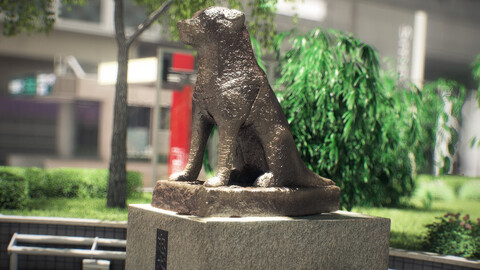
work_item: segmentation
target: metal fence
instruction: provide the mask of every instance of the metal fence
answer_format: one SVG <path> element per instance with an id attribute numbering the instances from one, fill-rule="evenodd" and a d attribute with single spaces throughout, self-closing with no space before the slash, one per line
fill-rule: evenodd
<path id="1" fill-rule="evenodd" d="M 9 269 L 10 265 L 10 258 L 7 249 L 14 233 L 59 236 L 70 236 L 90 238 L 106 238 L 126 240 L 126 222 L 107 222 L 92 220 L 57 218 L 27 217 L 20 217 L 4 216 L 0 215 L 0 269 Z M 22 270 L 39 269 L 51 270 L 72 269 L 82 270 L 82 257 L 50 256 L 26 255 L 18 254 L 18 269 Z M 110 269 L 115 270 L 125 269 L 125 261 L 122 259 L 116 259 L 110 261 Z M 55 248 L 84 248 L 84 245 L 68 245 L 56 244 Z M 48 247 L 48 244 L 34 244 L 38 247 Z M 112 250 L 125 251 L 125 248 L 119 247 Z"/>

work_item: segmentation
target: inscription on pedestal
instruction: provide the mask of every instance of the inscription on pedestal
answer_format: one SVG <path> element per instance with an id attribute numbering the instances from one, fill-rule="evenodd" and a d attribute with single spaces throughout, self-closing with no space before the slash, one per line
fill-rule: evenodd
<path id="1" fill-rule="evenodd" d="M 166 270 L 167 268 L 167 261 L 168 239 L 168 232 L 160 229 L 157 229 L 156 247 L 155 266 L 155 270 Z"/>

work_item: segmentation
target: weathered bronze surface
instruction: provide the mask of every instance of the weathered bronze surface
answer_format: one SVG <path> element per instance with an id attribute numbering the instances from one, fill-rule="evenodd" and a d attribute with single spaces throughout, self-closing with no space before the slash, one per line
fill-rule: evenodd
<path id="1" fill-rule="evenodd" d="M 193 46 L 198 52 L 198 74 L 192 101 L 193 113 L 191 145 L 188 163 L 184 171 L 171 176 L 169 180 L 184 181 L 196 181 L 201 168 L 205 146 L 213 126 L 217 124 L 219 133 L 218 165 L 216 175 L 205 182 L 205 187 L 223 186 L 235 182 L 248 186 L 267 187 L 319 187 L 335 185 L 333 181 L 319 176 L 308 169 L 303 162 L 293 140 L 287 120 L 278 101 L 269 84 L 266 75 L 258 65 L 252 49 L 248 31 L 244 23 L 245 17 L 242 12 L 221 7 L 211 7 L 199 11 L 190 19 L 179 21 L 178 26 L 180 38 L 184 43 Z"/>
<path id="2" fill-rule="evenodd" d="M 269 84 L 266 75 L 258 65 L 253 52 L 248 32 L 244 23 L 245 17 L 242 12 L 220 7 L 211 7 L 199 11 L 190 19 L 178 22 L 180 38 L 183 42 L 192 46 L 198 51 L 198 74 L 192 100 L 193 115 L 190 153 L 188 163 L 184 171 L 170 176 L 170 181 L 158 181 L 154 190 L 152 206 L 187 214 L 202 216 L 261 216 L 278 215 L 299 216 L 338 210 L 340 190 L 333 181 L 322 177 L 309 170 L 303 162 L 293 140 L 287 120 L 278 101 Z M 214 124 L 218 126 L 219 136 L 218 163 L 215 176 L 203 182 L 199 182 L 197 178 L 201 169 L 203 156 L 207 140 Z"/>
<path id="3" fill-rule="evenodd" d="M 339 209 L 339 191 L 338 187 L 331 185 L 322 187 L 310 188 L 261 187 L 244 187 L 236 186 L 206 187 L 200 182 L 177 182 L 162 180 L 157 182 L 153 195 L 152 206 L 184 214 L 194 215 L 204 217 L 208 216 L 229 217 L 260 216 L 303 216 L 334 211 Z"/>

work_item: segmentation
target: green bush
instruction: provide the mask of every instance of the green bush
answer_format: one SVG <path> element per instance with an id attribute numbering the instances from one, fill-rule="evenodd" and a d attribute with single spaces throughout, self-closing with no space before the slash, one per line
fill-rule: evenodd
<path id="1" fill-rule="evenodd" d="M 29 168 L 17 167 L 0 167 L 0 172 L 13 172 L 23 177 L 27 180 L 29 187 L 29 193 L 32 198 L 39 198 L 44 197 L 48 198 L 59 197 L 101 198 L 106 197 L 108 181 L 108 170 L 98 169 L 57 168 L 53 169 Z M 127 195 L 132 196 L 136 195 L 143 184 L 140 172 L 133 172 L 129 171 L 127 174 Z"/>
<path id="2" fill-rule="evenodd" d="M 438 176 L 423 174 L 419 174 L 415 179 L 415 185 L 419 185 L 424 182 L 428 182 L 436 179 L 437 180 L 441 180 L 447 185 L 454 191 L 456 195 L 458 195 L 460 188 L 466 183 L 473 180 L 480 180 L 480 178 L 474 178 L 458 175 L 444 175 Z"/>
<path id="3" fill-rule="evenodd" d="M 448 145 L 448 153 L 441 153 L 444 160 L 437 164 L 440 168 L 440 173 L 448 173 L 453 165 L 453 162 L 445 155 L 454 154 L 459 135 L 457 130 L 446 125 L 449 118 L 456 119 L 459 123 L 461 120 L 461 109 L 465 100 L 466 90 L 464 86 L 453 80 L 438 79 L 432 82 L 426 83 L 422 90 L 422 102 L 417 107 L 418 112 L 417 116 L 421 126 L 419 139 L 422 143 L 415 148 L 415 154 L 417 166 L 417 171 L 425 173 L 431 172 L 434 163 L 433 159 L 437 136 L 437 132 L 441 132 L 445 135 L 449 135 L 451 138 Z M 444 112 L 445 101 L 452 102 L 452 107 L 449 115 Z M 443 126 L 439 127 L 440 121 L 440 116 L 444 122 Z"/>
<path id="4" fill-rule="evenodd" d="M 105 197 L 108 183 L 108 171 L 100 169 L 93 169 L 89 170 L 82 170 L 83 184 L 79 190 L 79 197 L 86 198 L 97 198 Z M 127 176 L 127 182 L 128 180 L 128 174 Z"/>
<path id="5" fill-rule="evenodd" d="M 445 183 L 444 181 L 440 180 L 431 180 L 433 181 L 424 182 L 420 183 L 416 188 L 414 192 L 413 198 L 423 200 L 427 199 L 429 196 L 432 200 L 445 201 L 451 201 L 455 199 L 455 194 L 452 188 Z"/>
<path id="6" fill-rule="evenodd" d="M 480 180 L 471 180 L 461 186 L 458 193 L 458 197 L 463 200 L 480 200 Z"/>
<path id="7" fill-rule="evenodd" d="M 28 186 L 27 182 L 25 178 L 19 175 L 4 171 L 0 173 L 0 209 L 23 209 L 25 206 L 28 199 Z"/>
<path id="8" fill-rule="evenodd" d="M 27 168 L 19 167 L 8 167 L 18 171 L 23 175 L 28 182 L 29 186 L 29 194 L 31 198 L 35 198 L 46 197 L 42 195 L 49 191 L 45 190 L 48 183 L 48 177 L 46 172 L 44 169 L 33 167 L 25 167 Z"/>
<path id="9" fill-rule="evenodd" d="M 478 104 L 480 107 L 480 54 L 476 56 L 476 58 L 472 64 L 473 69 L 472 72 L 474 77 L 478 82 L 479 83 L 477 93 L 477 98 Z M 478 144 L 479 147 L 480 145 L 480 140 L 477 140 Z"/>
<path id="10" fill-rule="evenodd" d="M 409 104 L 420 98 L 416 92 L 398 91 L 387 96 L 380 74 L 378 56 L 374 49 L 350 35 L 333 31 L 324 31 L 316 28 L 310 33 L 293 40 L 291 49 L 284 56 L 281 63 L 281 77 L 279 82 L 286 90 L 278 94 L 292 131 L 293 136 L 302 157 L 309 168 L 321 175 L 334 180 L 341 189 L 341 204 L 343 208 L 350 209 L 355 205 L 399 205 L 401 197 L 409 195 L 413 188 L 412 168 L 409 155 L 416 142 L 415 136 L 419 127 L 415 120 L 415 111 L 410 109 Z"/>
<path id="11" fill-rule="evenodd" d="M 45 197 L 78 197 L 80 187 L 83 183 L 83 175 L 82 170 L 74 169 L 68 169 L 61 168 L 57 169 L 51 169 L 47 170 L 47 179 L 48 179 L 42 187 Z"/>
<path id="12" fill-rule="evenodd" d="M 133 197 L 137 198 L 141 196 L 141 189 L 143 186 L 143 181 L 142 176 L 140 172 L 131 171 L 127 171 L 127 196 Z"/>
<path id="13" fill-rule="evenodd" d="M 425 250 L 447 255 L 454 255 L 469 258 L 480 257 L 480 227 L 479 220 L 475 223 L 471 221 L 468 214 L 461 219 L 460 218 L 460 213 L 456 214 L 448 213 L 442 217 L 438 217 L 439 221 L 431 224 L 427 225 L 427 232 L 423 240 L 422 246 Z"/>

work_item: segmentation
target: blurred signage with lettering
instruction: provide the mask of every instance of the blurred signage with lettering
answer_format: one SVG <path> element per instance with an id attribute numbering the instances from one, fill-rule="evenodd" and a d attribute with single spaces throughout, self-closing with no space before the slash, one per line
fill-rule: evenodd
<path id="1" fill-rule="evenodd" d="M 412 26 L 408 25 L 402 25 L 399 27 L 398 38 L 397 61 L 397 72 L 399 80 L 402 84 L 408 81 L 410 73 L 410 62 L 409 64 L 410 59 L 412 38 L 413 30 Z"/>
<path id="2" fill-rule="evenodd" d="M 194 70 L 183 69 L 175 68 L 169 68 L 168 71 L 166 80 L 162 82 L 162 88 L 166 90 L 170 90 L 181 91 L 185 85 L 194 85 L 196 80 L 196 75 L 194 71 Z"/>
<path id="3" fill-rule="evenodd" d="M 194 85 L 196 80 L 195 59 L 193 59 L 192 66 L 189 65 L 188 68 L 181 68 L 182 65 L 178 65 L 179 57 L 182 53 L 177 52 L 173 53 L 162 53 L 162 72 L 161 76 L 162 82 L 162 89 L 165 90 L 182 91 L 185 85 Z"/>
<path id="4" fill-rule="evenodd" d="M 46 74 L 41 74 L 29 76 L 19 77 L 10 80 L 8 84 L 8 90 L 10 94 L 15 95 L 40 96 L 46 96 L 50 94 L 56 81 L 56 75 L 52 73 L 44 73 Z"/>

